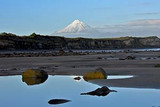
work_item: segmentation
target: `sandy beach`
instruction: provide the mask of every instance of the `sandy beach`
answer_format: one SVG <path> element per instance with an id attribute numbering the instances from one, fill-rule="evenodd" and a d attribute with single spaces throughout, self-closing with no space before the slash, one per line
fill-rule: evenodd
<path id="1" fill-rule="evenodd" d="M 114 52 L 103 54 L 88 55 L 70 56 L 63 56 L 43 57 L 18 57 L 4 58 L 0 58 L 0 75 L 2 76 L 15 75 L 19 75 L 27 69 L 40 69 L 48 72 L 48 74 L 53 75 L 78 75 L 80 76 L 87 72 L 91 71 L 97 68 L 97 67 L 101 67 L 105 70 L 108 75 L 143 75 L 156 74 L 160 74 L 160 69 L 153 66 L 160 63 L 160 52 L 148 51 L 150 52 L 128 52 L 130 53 L 122 52 Z M 137 58 L 133 60 L 119 60 L 125 58 L 128 56 L 133 56 Z"/>

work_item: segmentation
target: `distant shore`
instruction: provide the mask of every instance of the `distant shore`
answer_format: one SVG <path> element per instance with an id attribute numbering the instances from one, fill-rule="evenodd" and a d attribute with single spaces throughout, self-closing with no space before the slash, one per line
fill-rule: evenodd
<path id="1" fill-rule="evenodd" d="M 0 58 L 7 57 L 44 57 L 59 56 L 70 56 L 83 55 L 87 55 L 102 54 L 110 54 L 116 52 L 124 53 L 128 53 L 131 52 L 129 53 L 145 52 L 145 51 L 148 52 L 160 52 L 160 48 L 148 48 L 144 49 L 121 49 L 105 50 L 61 50 L 63 49 L 59 50 L 24 50 L 8 51 L 9 50 L 4 51 L 0 51 Z"/>

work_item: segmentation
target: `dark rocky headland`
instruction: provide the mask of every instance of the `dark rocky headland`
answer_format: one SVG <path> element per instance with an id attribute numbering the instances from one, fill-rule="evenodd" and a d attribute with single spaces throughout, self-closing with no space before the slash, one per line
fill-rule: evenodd
<path id="1" fill-rule="evenodd" d="M 118 49 L 137 48 L 160 48 L 160 38 L 156 37 L 157 36 L 145 37 L 129 37 L 111 38 L 92 39 L 90 38 L 68 38 L 56 36 L 47 36 L 36 34 L 34 33 L 28 36 L 19 36 L 9 33 L 1 33 L 0 36 L 0 50 L 41 50 L 50 49 L 55 50 L 64 49 L 68 50 L 77 49 Z"/>

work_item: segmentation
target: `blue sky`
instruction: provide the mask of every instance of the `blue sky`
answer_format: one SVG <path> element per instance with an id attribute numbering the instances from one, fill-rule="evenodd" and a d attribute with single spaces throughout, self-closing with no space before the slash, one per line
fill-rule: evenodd
<path id="1" fill-rule="evenodd" d="M 86 23 L 91 26 L 96 27 L 100 27 L 108 25 L 113 26 L 111 25 L 116 25 L 125 24 L 133 21 L 140 20 L 148 19 L 148 20 L 152 19 L 159 20 L 160 18 L 160 0 L 0 0 L 0 32 L 9 32 L 20 35 L 28 35 L 34 32 L 42 34 L 50 34 L 64 27 L 69 24 L 76 19 L 78 19 Z"/>

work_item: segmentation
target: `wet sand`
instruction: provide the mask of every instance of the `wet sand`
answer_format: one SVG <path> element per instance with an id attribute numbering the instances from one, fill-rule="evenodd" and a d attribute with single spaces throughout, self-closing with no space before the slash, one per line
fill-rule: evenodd
<path id="1" fill-rule="evenodd" d="M 112 53 L 100 54 L 90 55 L 70 56 L 63 56 L 43 57 L 18 57 L 4 58 L 0 58 L 0 76 L 17 75 L 19 75 L 27 69 L 32 68 L 37 69 L 41 69 L 46 71 L 51 75 L 78 75 L 80 76 L 87 72 L 91 71 L 97 68 L 97 67 L 101 67 L 105 70 L 108 75 L 151 75 L 155 74 L 160 75 L 160 68 L 153 67 L 157 64 L 160 64 L 160 52 L 132 52 L 128 53 L 124 52 L 110 52 Z M 128 56 L 134 56 L 137 58 L 133 60 L 119 60 L 119 58 L 125 58 Z"/>

